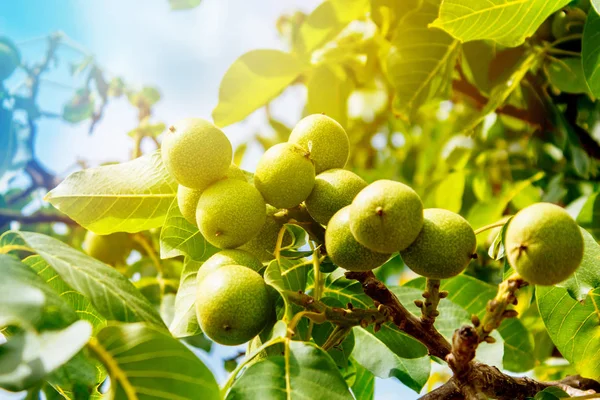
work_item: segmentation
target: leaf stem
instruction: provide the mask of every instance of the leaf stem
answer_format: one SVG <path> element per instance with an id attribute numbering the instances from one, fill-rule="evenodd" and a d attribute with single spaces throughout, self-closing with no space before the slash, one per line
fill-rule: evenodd
<path id="1" fill-rule="evenodd" d="M 575 57 L 579 57 L 581 56 L 581 52 L 577 52 L 565 50 L 553 48 L 550 48 L 546 50 L 548 54 L 563 55 L 571 56 Z"/>
<path id="2" fill-rule="evenodd" d="M 237 376 L 241 370 L 261 352 L 267 348 L 275 344 L 282 342 L 287 339 L 280 337 L 276 337 L 264 343 L 249 354 L 247 354 L 244 360 L 238 364 L 236 368 L 232 372 L 226 382 L 223 386 L 221 390 L 221 397 L 225 398 L 228 391 L 233 384 Z"/>
<path id="3" fill-rule="evenodd" d="M 283 225 L 280 230 L 279 230 L 275 249 L 274 253 L 276 259 L 278 263 L 280 262 L 282 246 L 284 236 L 286 231 L 287 231 L 287 226 Z"/>
<path id="4" fill-rule="evenodd" d="M 474 231 L 475 235 L 479 235 L 479 234 L 491 229 L 498 227 L 500 227 L 506 224 L 506 219 L 504 219 L 488 225 L 487 225 L 477 229 Z"/>
<path id="5" fill-rule="evenodd" d="M 549 44 L 549 47 L 554 47 L 560 44 L 570 41 L 580 39 L 584 36 L 583 35 L 578 33 L 579 34 L 573 34 L 560 38 Z"/>
<path id="6" fill-rule="evenodd" d="M 137 234 L 132 237 L 145 251 L 152 261 L 158 273 L 157 281 L 158 280 L 161 293 L 161 299 L 164 294 L 165 290 L 164 277 L 164 270 L 160 261 L 154 249 L 144 236 L 143 234 Z"/>

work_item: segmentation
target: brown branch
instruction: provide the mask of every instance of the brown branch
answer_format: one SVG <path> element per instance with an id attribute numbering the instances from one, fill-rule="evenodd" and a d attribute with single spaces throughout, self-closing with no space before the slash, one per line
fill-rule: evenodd
<path id="1" fill-rule="evenodd" d="M 57 222 L 64 223 L 71 226 L 79 226 L 76 222 L 64 215 L 47 213 L 39 211 L 33 214 L 29 215 L 24 215 L 18 212 L 11 210 L 6 210 L 0 209 L 0 221 L 7 222 L 16 221 L 24 224 L 47 223 L 53 223 Z"/>
<path id="2" fill-rule="evenodd" d="M 427 400 L 468 399 L 480 399 L 481 395 L 500 400 L 518 400 L 533 396 L 548 387 L 556 386 L 573 396 L 589 394 L 600 390 L 600 384 L 595 381 L 577 376 L 566 378 L 562 381 L 548 382 L 541 382 L 528 378 L 512 377 L 503 373 L 495 367 L 474 361 L 475 351 L 480 340 L 478 332 L 474 327 L 466 326 L 456 331 L 453 337 L 453 347 L 436 329 L 408 311 L 391 291 L 370 272 L 346 272 L 346 278 L 360 281 L 365 293 L 374 300 L 376 305 L 385 305 L 390 312 L 394 323 L 403 331 L 421 342 L 428 348 L 429 354 L 448 361 L 455 374 L 448 382 L 421 398 Z M 514 280 L 509 286 L 516 285 Z"/>
<path id="3" fill-rule="evenodd" d="M 393 293 L 370 272 L 347 272 L 345 276 L 349 279 L 355 279 L 361 283 L 365 293 L 374 300 L 376 305 L 382 304 L 389 308 L 394 322 L 402 331 L 418 339 L 428 348 L 429 354 L 444 359 L 451 351 L 451 344 L 437 331 L 433 325 L 423 323 L 420 318 L 411 313 L 404 307 Z"/>
<path id="4" fill-rule="evenodd" d="M 542 114 L 538 115 L 534 115 L 527 110 L 518 108 L 509 104 L 507 104 L 500 107 L 495 110 L 496 113 L 512 117 L 527 123 L 535 128 L 546 127 L 549 125 L 549 121 Z M 454 80 L 452 83 L 452 87 L 454 91 L 466 96 L 470 98 L 475 108 L 482 110 L 488 102 L 488 98 L 481 94 L 478 88 L 464 79 L 460 80 Z"/>
<path id="5" fill-rule="evenodd" d="M 464 387 L 471 387 L 488 397 L 500 400 L 523 400 L 529 397 L 533 397 L 539 392 L 549 387 L 557 387 L 563 390 L 571 396 L 581 396 L 595 393 L 594 389 L 598 389 L 598 382 L 576 376 L 566 378 L 560 381 L 548 382 L 541 382 L 525 377 L 510 377 L 494 367 L 474 361 L 467 374 L 462 377 L 455 376 L 439 388 L 423 396 L 420 400 L 445 400 L 451 398 L 471 398 L 464 395 Z"/>

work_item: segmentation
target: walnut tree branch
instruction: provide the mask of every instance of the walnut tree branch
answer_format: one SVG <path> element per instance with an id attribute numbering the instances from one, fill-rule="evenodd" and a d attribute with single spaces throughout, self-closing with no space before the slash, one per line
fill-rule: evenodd
<path id="1" fill-rule="evenodd" d="M 404 307 L 393 293 L 369 271 L 370 272 L 347 272 L 345 276 L 349 279 L 354 279 L 360 282 L 365 293 L 374 300 L 376 305 L 383 304 L 390 310 L 394 323 L 404 332 L 418 339 L 428 348 L 429 354 L 444 359 L 451 351 L 451 345 L 435 328 L 432 324 L 423 323 L 421 319 L 410 312 Z"/>
<path id="2" fill-rule="evenodd" d="M 348 308 L 331 307 L 325 304 L 304 293 L 289 291 L 283 292 L 289 301 L 302 307 L 310 312 L 304 315 L 317 323 L 321 323 L 328 321 L 342 328 L 349 328 L 355 326 L 361 326 L 365 327 L 370 324 L 380 325 L 390 321 L 391 317 L 389 312 L 385 306 L 381 306 L 373 309 L 360 309 L 352 307 L 350 304 Z"/>
<path id="3" fill-rule="evenodd" d="M 403 331 L 421 342 L 428 348 L 429 354 L 448 361 L 455 374 L 451 379 L 439 388 L 421 398 L 427 400 L 468 399 L 479 399 L 481 395 L 500 400 L 519 400 L 531 397 L 548 387 L 557 386 L 573 396 L 590 394 L 600 389 L 600 383 L 576 376 L 566 378 L 561 381 L 541 382 L 525 377 L 513 377 L 505 374 L 496 368 L 473 360 L 480 336 L 474 327 L 468 326 L 458 329 L 453 338 L 453 346 L 431 325 L 425 323 L 406 309 L 392 292 L 370 272 L 346 272 L 346 278 L 357 280 L 361 283 L 364 291 L 378 305 L 382 304 L 387 307 L 395 324 Z M 505 304 L 510 304 L 516 290 L 510 289 L 511 295 L 506 296 Z M 522 279 L 515 277 L 516 281 L 510 282 L 509 287 L 522 285 Z M 495 317 L 488 321 L 496 321 Z"/>

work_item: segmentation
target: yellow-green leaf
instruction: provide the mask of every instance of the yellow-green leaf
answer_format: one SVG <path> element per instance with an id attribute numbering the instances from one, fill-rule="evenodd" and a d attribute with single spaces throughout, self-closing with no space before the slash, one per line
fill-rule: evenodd
<path id="1" fill-rule="evenodd" d="M 71 174 L 57 187 L 47 194 L 46 200 L 85 228 L 99 234 L 107 234 L 115 232 L 137 232 L 161 226 L 164 221 L 169 208 L 176 196 L 177 184 L 164 167 L 159 150 L 153 153 L 125 163 L 88 169 Z"/>
<path id="2" fill-rule="evenodd" d="M 428 24 L 437 16 L 437 6 L 424 1 L 419 8 L 405 14 L 399 22 L 391 43 L 391 47 L 387 55 L 386 68 L 388 77 L 395 90 L 395 107 L 399 112 L 413 118 L 420 106 L 429 100 L 438 97 L 445 97 L 450 89 L 452 73 L 461 45 L 449 35 L 441 30 L 428 28 Z"/>
<path id="3" fill-rule="evenodd" d="M 295 43 L 294 47 L 299 53 L 304 54 L 310 53 L 321 46 L 340 32 L 347 24 L 363 15 L 367 12 L 369 4 L 368 0 L 328 0 L 320 4 L 307 18 L 300 27 L 300 31 Z"/>
<path id="4" fill-rule="evenodd" d="M 308 99 L 306 107 L 307 114 L 311 114 L 322 113 L 334 119 L 343 126 L 347 125 L 348 103 L 348 98 L 353 87 L 352 81 L 348 77 L 345 71 L 337 65 L 319 65 L 312 73 L 309 78 L 307 83 L 308 93 Z"/>
<path id="5" fill-rule="evenodd" d="M 536 286 L 536 298 L 541 317 L 553 342 L 561 353 L 575 368 L 578 373 L 585 377 L 598 380 L 600 376 L 600 360 L 598 356 L 600 352 L 600 324 L 596 305 L 598 289 L 590 292 L 584 302 L 579 302 L 571 297 L 565 288 Z"/>
<path id="6" fill-rule="evenodd" d="M 431 26 L 443 29 L 462 42 L 486 39 L 493 40 L 500 44 L 510 47 L 515 47 L 523 43 L 525 39 L 531 36 L 548 16 L 567 4 L 571 0 L 443 0 L 440 9 L 438 18 L 433 22 Z"/>
<path id="7" fill-rule="evenodd" d="M 585 77 L 590 90 L 595 96 L 600 96 L 600 37 L 598 33 L 600 29 L 600 16 L 597 10 L 600 7 L 590 10 L 585 25 L 582 43 L 582 64 Z"/>
<path id="8" fill-rule="evenodd" d="M 111 379 L 110 388 L 106 398 L 117 400 L 148 400 L 160 398 L 167 399 L 189 399 L 200 398 L 204 400 L 220 400 L 219 389 L 214 377 L 210 371 L 196 355 L 183 344 L 169 335 L 140 323 L 134 324 L 119 324 L 106 327 L 90 343 L 92 351 L 105 366 Z"/>
<path id="9" fill-rule="evenodd" d="M 219 93 L 219 102 L 212 114 L 215 124 L 219 126 L 226 126 L 241 120 L 260 107 L 266 104 L 291 83 L 308 67 L 294 55 L 277 50 L 253 50 L 243 55 L 234 62 L 229 68 L 221 81 Z"/>

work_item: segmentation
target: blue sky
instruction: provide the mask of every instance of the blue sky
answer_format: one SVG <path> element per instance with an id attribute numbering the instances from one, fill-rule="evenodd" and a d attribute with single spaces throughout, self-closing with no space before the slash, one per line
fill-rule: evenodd
<path id="1" fill-rule="evenodd" d="M 62 31 L 96 56 L 100 65 L 115 76 L 121 76 L 134 86 L 154 85 L 160 89 L 163 98 L 155 107 L 155 119 L 169 124 L 181 118 L 194 116 L 208 118 L 217 103 L 219 82 L 227 67 L 244 52 L 258 48 L 282 48 L 275 27 L 275 21 L 283 13 L 298 9 L 309 11 L 319 4 L 319 0 L 204 0 L 200 7 L 190 11 L 170 12 L 167 0 L 0 0 L 0 35 L 10 36 L 22 49 L 25 61 L 35 61 L 41 54 L 45 42 L 33 39 L 55 31 Z M 107 161 L 123 161 L 129 158 L 131 142 L 126 133 L 136 126 L 136 111 L 124 99 L 112 102 L 92 137 L 87 134 L 88 124 L 70 125 L 53 119 L 40 122 L 36 153 L 46 167 L 63 176 L 70 172 L 78 159 L 85 159 L 91 166 Z M 40 99 L 43 110 L 59 112 L 77 85 L 64 67 L 50 73 L 42 88 Z M 272 112 L 291 125 L 299 119 L 305 95 L 302 90 L 293 90 L 284 94 Z M 263 112 L 257 112 L 244 122 L 227 127 L 225 131 L 234 144 L 241 142 L 245 136 L 266 130 Z M 379 380 L 377 386 L 377 399 L 398 398 L 409 400 L 418 397 L 395 380 Z M 221 347 L 208 358 L 203 357 L 222 380 L 226 374 L 219 368 L 220 357 L 238 351 Z M 72 50 L 65 49 L 60 52 L 61 60 L 76 61 L 80 56 Z M 243 166 L 250 170 L 256 164 L 257 153 L 251 152 Z M 22 77 L 15 75 L 8 83 L 17 85 Z"/>

